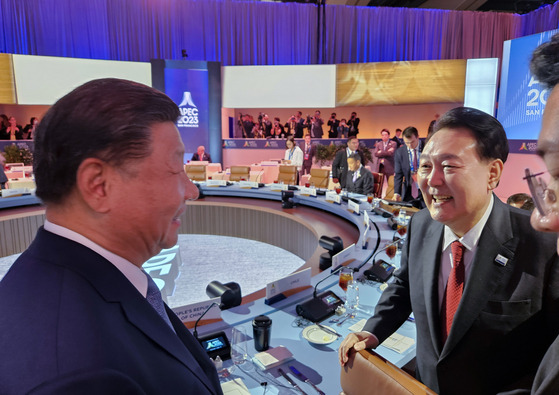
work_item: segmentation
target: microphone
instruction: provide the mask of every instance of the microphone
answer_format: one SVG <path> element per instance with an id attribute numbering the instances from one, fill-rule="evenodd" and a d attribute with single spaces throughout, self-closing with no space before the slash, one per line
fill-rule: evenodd
<path id="1" fill-rule="evenodd" d="M 344 267 L 343 265 L 339 265 L 337 268 L 333 269 L 331 273 L 323 279 L 318 282 L 317 283 L 314 288 L 313 293 L 313 298 L 316 298 L 317 296 L 317 288 L 319 284 L 323 282 L 327 279 L 336 274 Z M 354 268 L 353 270 L 355 270 Z"/>
<path id="2" fill-rule="evenodd" d="M 213 306 L 217 306 L 218 304 L 215 302 L 213 302 L 204 312 L 197 320 L 194 327 L 193 334 L 196 339 L 198 339 L 197 328 L 199 322 L 203 317 Z"/>
<path id="3" fill-rule="evenodd" d="M 398 244 L 401 240 L 399 237 L 397 240 L 394 240 L 385 246 L 373 255 L 372 259 L 374 264 L 374 259 L 380 252 L 384 251 L 390 247 L 391 246 Z M 367 259 L 365 262 L 363 262 L 359 267 L 358 265 L 357 271 L 361 269 L 368 261 Z"/>

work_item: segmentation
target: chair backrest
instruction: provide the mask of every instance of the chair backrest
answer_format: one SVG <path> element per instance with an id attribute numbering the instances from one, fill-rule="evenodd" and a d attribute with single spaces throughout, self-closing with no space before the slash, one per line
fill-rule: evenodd
<path id="1" fill-rule="evenodd" d="M 348 363 L 341 370 L 341 386 L 345 395 L 357 395 L 371 393 L 372 388 L 375 395 L 420 395 L 434 395 L 436 393 L 407 373 L 371 350 L 364 350 L 357 352 L 350 352 Z"/>
<path id="2" fill-rule="evenodd" d="M 310 174 L 311 176 L 309 181 L 311 185 L 313 185 L 317 188 L 328 188 L 330 172 L 330 170 L 328 169 L 311 168 Z"/>
<path id="3" fill-rule="evenodd" d="M 293 185 L 297 184 L 296 183 L 297 177 L 297 167 L 295 166 L 283 165 L 279 167 L 278 182 L 282 182 L 286 184 Z"/>
<path id="4" fill-rule="evenodd" d="M 188 165 L 188 164 L 184 166 L 184 167 L 188 177 L 193 181 L 206 181 L 206 166 L 204 165 Z"/>
<path id="5" fill-rule="evenodd" d="M 22 171 L 6 171 L 5 173 L 8 179 L 15 179 L 24 178 L 24 172 Z"/>
<path id="6" fill-rule="evenodd" d="M 242 179 L 249 181 L 250 177 L 250 166 L 231 166 L 230 171 L 230 181 L 239 181 Z"/>
<path id="7" fill-rule="evenodd" d="M 373 193 L 374 197 L 381 198 L 384 176 L 382 173 L 378 173 L 374 172 L 371 174 L 373 175 L 374 183 Z"/>

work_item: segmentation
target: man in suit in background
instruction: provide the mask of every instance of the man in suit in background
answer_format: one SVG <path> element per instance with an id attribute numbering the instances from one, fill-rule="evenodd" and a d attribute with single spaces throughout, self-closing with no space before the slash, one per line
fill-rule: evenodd
<path id="1" fill-rule="evenodd" d="M 417 182 L 417 174 L 419 162 L 419 158 L 422 151 L 422 143 L 419 139 L 417 128 L 409 126 L 403 132 L 404 146 L 400 147 L 396 152 L 394 158 L 394 200 L 401 201 L 412 202 L 416 207 L 420 208 L 424 207 L 423 198 Z"/>
<path id="2" fill-rule="evenodd" d="M 332 176 L 334 184 L 339 182 L 342 188 L 347 188 L 346 181 L 347 174 L 348 170 L 347 165 L 347 158 L 352 154 L 357 152 L 360 156 L 362 165 L 364 162 L 364 157 L 362 153 L 358 150 L 359 146 L 359 139 L 355 136 L 350 136 L 347 141 L 347 147 L 338 151 L 335 156 L 334 160 L 332 164 Z"/>
<path id="3" fill-rule="evenodd" d="M 346 181 L 347 191 L 365 195 L 374 193 L 374 181 L 373 176 L 370 171 L 362 166 L 360 157 L 358 153 L 353 153 L 347 158 L 348 166 L 348 173 Z"/>
<path id="4" fill-rule="evenodd" d="M 359 132 L 359 126 L 360 120 L 357 116 L 356 112 L 352 112 L 349 120 L 347 123 L 349 128 L 349 132 L 348 137 L 351 136 L 356 136 Z"/>
<path id="5" fill-rule="evenodd" d="M 295 129 L 293 133 L 295 138 L 303 138 L 305 125 L 305 121 L 302 117 L 302 112 L 297 110 L 295 120 Z"/>
<path id="6" fill-rule="evenodd" d="M 391 140 L 395 142 L 398 148 L 402 145 L 404 144 L 402 137 L 402 130 L 399 128 L 398 127 L 395 131 L 395 135 L 394 136 Z"/>
<path id="7" fill-rule="evenodd" d="M 191 161 L 206 161 L 210 163 L 211 163 L 211 156 L 207 153 L 205 151 L 205 147 L 201 145 L 197 148 L 197 152 L 192 155 Z"/>
<path id="8" fill-rule="evenodd" d="M 376 161 L 375 172 L 383 174 L 383 181 L 394 174 L 394 156 L 397 148 L 397 144 L 390 139 L 390 132 L 386 129 L 381 130 L 381 141 L 377 142 L 373 151 L 374 155 L 377 159 Z"/>
<path id="9" fill-rule="evenodd" d="M 300 173 L 300 177 L 306 174 L 310 174 L 313 162 L 313 158 L 315 157 L 316 153 L 316 146 L 311 143 L 311 134 L 306 134 L 304 139 L 304 143 L 301 144 L 300 147 L 303 152 L 303 161 L 302 168 Z"/>
<path id="10" fill-rule="evenodd" d="M 493 117 L 476 109 L 462 107 L 451 110 L 441 117 L 432 136 L 421 155 L 419 181 L 428 209 L 416 213 L 410 222 L 401 260 L 401 267 L 395 275 L 395 281 L 384 291 L 372 317 L 367 321 L 362 332 L 348 335 L 340 347 L 340 362 L 345 364 L 349 350 L 375 347 L 400 327 L 413 311 L 417 330 L 417 377 L 437 393 L 458 395 L 491 394 L 518 388 L 528 388 L 540 360 L 559 331 L 559 265 L 554 238 L 531 229 L 528 212 L 504 204 L 492 192 L 498 184 L 508 153 L 508 142 L 502 125 Z"/>
<path id="11" fill-rule="evenodd" d="M 530 64 L 532 73 L 540 83 L 547 87 L 550 91 L 542 118 L 542 129 L 538 141 L 538 151 L 552 177 L 556 178 L 556 173 L 559 166 L 559 158 L 557 154 L 559 150 L 559 87 L 559 73 L 557 73 L 557 65 L 559 65 L 559 34 L 555 34 L 549 42 L 545 42 L 535 50 Z M 537 186 L 536 177 L 527 177 L 527 181 L 538 191 L 533 197 L 536 207 L 532 213 L 531 223 L 537 230 L 555 233 L 555 237 L 559 231 L 559 209 L 557 201 L 559 190 L 555 181 L 546 188 Z M 535 394 L 542 395 L 559 393 L 559 336 L 547 351 L 539 367 L 532 386 L 531 391 L 515 391 L 514 394 Z M 559 239 L 556 246 L 559 252 Z"/>
<path id="12" fill-rule="evenodd" d="M 155 283 L 142 269 L 142 264 L 165 248 L 176 245 L 186 200 L 197 199 L 198 192 L 183 170 L 184 146 L 174 123 L 181 113 L 175 103 L 160 91 L 134 82 L 115 79 L 102 79 L 86 83 L 63 97 L 48 111 L 38 128 L 34 149 L 36 192 L 46 206 L 46 220 L 31 245 L 16 261 L 0 283 L 0 350 L 0 381 L 3 394 L 222 394 L 219 380 L 214 366 L 198 342 L 163 301 Z M 149 193 L 144 192 L 147 184 L 154 189 Z"/>

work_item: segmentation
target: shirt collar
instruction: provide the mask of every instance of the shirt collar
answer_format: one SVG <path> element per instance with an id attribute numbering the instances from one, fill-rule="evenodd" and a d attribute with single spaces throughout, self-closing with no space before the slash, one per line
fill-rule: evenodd
<path id="1" fill-rule="evenodd" d="M 493 207 L 494 203 L 494 199 L 493 195 L 491 195 L 489 204 L 484 214 L 477 224 L 468 231 L 465 235 L 460 238 L 454 234 L 452 230 L 448 226 L 444 225 L 444 230 L 443 251 L 447 249 L 452 242 L 458 240 L 470 251 L 476 247 L 479 241 L 482 232 L 489 217 Z"/>
<path id="2" fill-rule="evenodd" d="M 65 227 L 52 223 L 45 219 L 44 229 L 50 232 L 80 244 L 94 251 L 113 264 L 135 287 L 145 298 L 147 294 L 147 278 L 145 273 L 138 267 L 129 261 L 109 251 L 82 235 Z"/>

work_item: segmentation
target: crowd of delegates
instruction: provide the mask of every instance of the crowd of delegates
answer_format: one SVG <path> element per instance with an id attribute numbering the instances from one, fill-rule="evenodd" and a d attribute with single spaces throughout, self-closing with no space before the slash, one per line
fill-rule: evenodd
<path id="1" fill-rule="evenodd" d="M 9 117 L 4 114 L 0 114 L 0 140 L 26 140 L 33 139 L 34 133 L 39 121 L 38 118 L 34 117 L 31 118 L 29 123 L 24 127 L 18 124 L 16 118 L 13 116 Z"/>
<path id="2" fill-rule="evenodd" d="M 293 115 L 283 124 L 279 117 L 270 118 L 268 114 L 260 113 L 256 121 L 252 115 L 240 113 L 237 122 L 238 132 L 236 137 L 249 138 L 284 139 L 290 136 L 297 138 L 303 138 L 305 131 L 313 138 L 345 138 L 351 136 L 356 136 L 359 132 L 359 119 L 356 112 L 352 112 L 349 118 L 338 119 L 336 113 L 332 113 L 330 117 L 327 121 L 323 119 L 319 110 L 315 110 L 314 115 L 307 114 L 304 118 L 301 111 L 298 111 Z M 325 136 L 324 127 L 327 127 L 327 136 Z"/>

